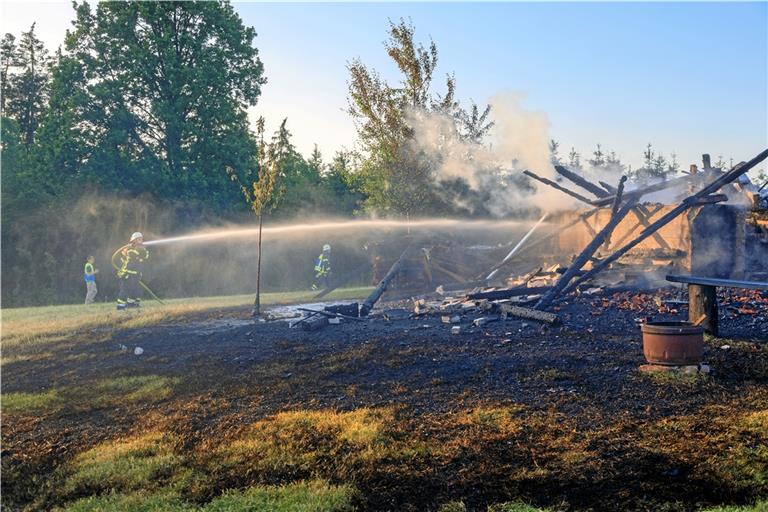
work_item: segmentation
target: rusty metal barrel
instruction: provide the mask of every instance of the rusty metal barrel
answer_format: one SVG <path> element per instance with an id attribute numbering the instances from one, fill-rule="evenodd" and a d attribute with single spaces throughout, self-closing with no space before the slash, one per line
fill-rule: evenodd
<path id="1" fill-rule="evenodd" d="M 643 349 L 646 360 L 652 364 L 674 366 L 699 364 L 703 356 L 703 328 L 684 321 L 669 321 L 665 322 L 650 322 L 640 325 L 643 338 Z"/>

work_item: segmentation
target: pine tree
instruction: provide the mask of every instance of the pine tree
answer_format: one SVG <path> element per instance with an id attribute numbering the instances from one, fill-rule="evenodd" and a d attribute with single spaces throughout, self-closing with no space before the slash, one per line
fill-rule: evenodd
<path id="1" fill-rule="evenodd" d="M 35 33 L 35 24 L 33 23 L 29 31 L 23 32 L 15 52 L 15 58 L 10 59 L 14 66 L 18 68 L 18 73 L 8 75 L 9 64 L 3 62 L 4 71 L 8 82 L 7 90 L 4 85 L 4 114 L 14 119 L 18 124 L 22 142 L 29 147 L 34 143 L 36 132 L 47 104 L 50 74 L 48 53 L 43 44 L 37 37 Z M 12 49 L 12 41 L 7 35 L 3 42 L 3 60 L 7 59 L 5 54 Z"/>

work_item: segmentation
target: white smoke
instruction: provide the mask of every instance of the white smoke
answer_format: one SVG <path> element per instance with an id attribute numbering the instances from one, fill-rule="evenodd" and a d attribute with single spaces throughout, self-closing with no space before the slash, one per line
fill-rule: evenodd
<path id="1" fill-rule="evenodd" d="M 543 177 L 555 179 L 549 151 L 549 133 L 550 123 L 546 113 L 527 109 L 523 106 L 524 94 L 517 92 L 506 92 L 495 95 L 490 101 L 491 118 L 495 124 L 483 144 L 477 144 L 463 138 L 457 129 L 455 120 L 447 114 L 414 110 L 408 113 L 408 122 L 414 132 L 412 143 L 414 150 L 430 161 L 436 181 L 462 180 L 473 190 L 482 193 L 490 199 L 483 205 L 495 216 L 502 217 L 536 208 L 542 211 L 552 211 L 572 208 L 575 202 L 565 194 L 540 183 L 534 183 L 537 192 L 533 193 L 508 178 L 520 178 L 522 171 L 528 169 Z M 468 204 L 457 204 L 467 208 Z"/>

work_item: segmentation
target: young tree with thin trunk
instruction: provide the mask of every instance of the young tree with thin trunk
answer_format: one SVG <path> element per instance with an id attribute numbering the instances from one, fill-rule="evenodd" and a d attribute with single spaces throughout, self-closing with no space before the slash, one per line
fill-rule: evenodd
<path id="1" fill-rule="evenodd" d="M 275 189 L 280 170 L 281 163 L 285 156 L 286 149 L 285 145 L 288 140 L 288 133 L 286 127 L 287 119 L 284 119 L 271 142 L 267 144 L 264 139 L 265 124 L 264 117 L 257 119 L 257 145 L 258 149 L 257 158 L 257 179 L 248 187 L 241 182 L 237 174 L 231 168 L 227 168 L 227 172 L 232 180 L 238 184 L 243 196 L 258 218 L 259 222 L 257 253 L 257 264 L 256 295 L 252 315 L 256 317 L 260 316 L 260 288 L 262 249 L 263 218 L 265 210 L 275 206 Z"/>

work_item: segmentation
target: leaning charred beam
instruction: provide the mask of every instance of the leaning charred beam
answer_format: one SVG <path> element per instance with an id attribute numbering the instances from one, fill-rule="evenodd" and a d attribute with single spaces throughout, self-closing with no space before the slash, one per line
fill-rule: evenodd
<path id="1" fill-rule="evenodd" d="M 541 177 L 529 170 L 526 170 L 522 173 L 534 179 L 552 187 L 583 202 L 587 204 L 593 205 L 593 201 L 558 184 L 546 178 Z"/>
<path id="2" fill-rule="evenodd" d="M 561 276 L 551 290 L 546 293 L 536 305 L 535 308 L 541 310 L 549 307 L 552 303 L 565 289 L 569 283 L 589 260 L 621 221 L 637 203 L 637 198 L 632 198 L 621 208 L 614 214 L 606 225 L 569 266 L 565 273 Z"/>
<path id="3" fill-rule="evenodd" d="M 367 316 L 375 304 L 386 290 L 391 281 L 400 271 L 406 258 L 411 246 L 409 245 L 403 252 L 395 263 L 391 267 L 385 276 L 374 290 L 363 303 L 360 308 L 360 317 Z"/>
<path id="4" fill-rule="evenodd" d="M 580 187 L 590 192 L 600 198 L 608 197 L 610 194 L 598 186 L 563 166 L 555 165 L 554 167 L 556 172 L 562 176 L 568 179 Z"/>
<path id="5" fill-rule="evenodd" d="M 719 202 L 728 198 L 720 194 L 714 194 L 722 187 L 734 181 L 768 157 L 768 148 L 747 162 L 736 166 L 729 171 L 723 174 L 711 183 L 695 194 L 686 198 L 683 202 L 642 231 L 640 235 L 604 259 L 592 269 L 572 283 L 563 293 L 567 293 L 583 282 L 589 279 L 625 254 L 630 250 L 691 207 Z"/>

